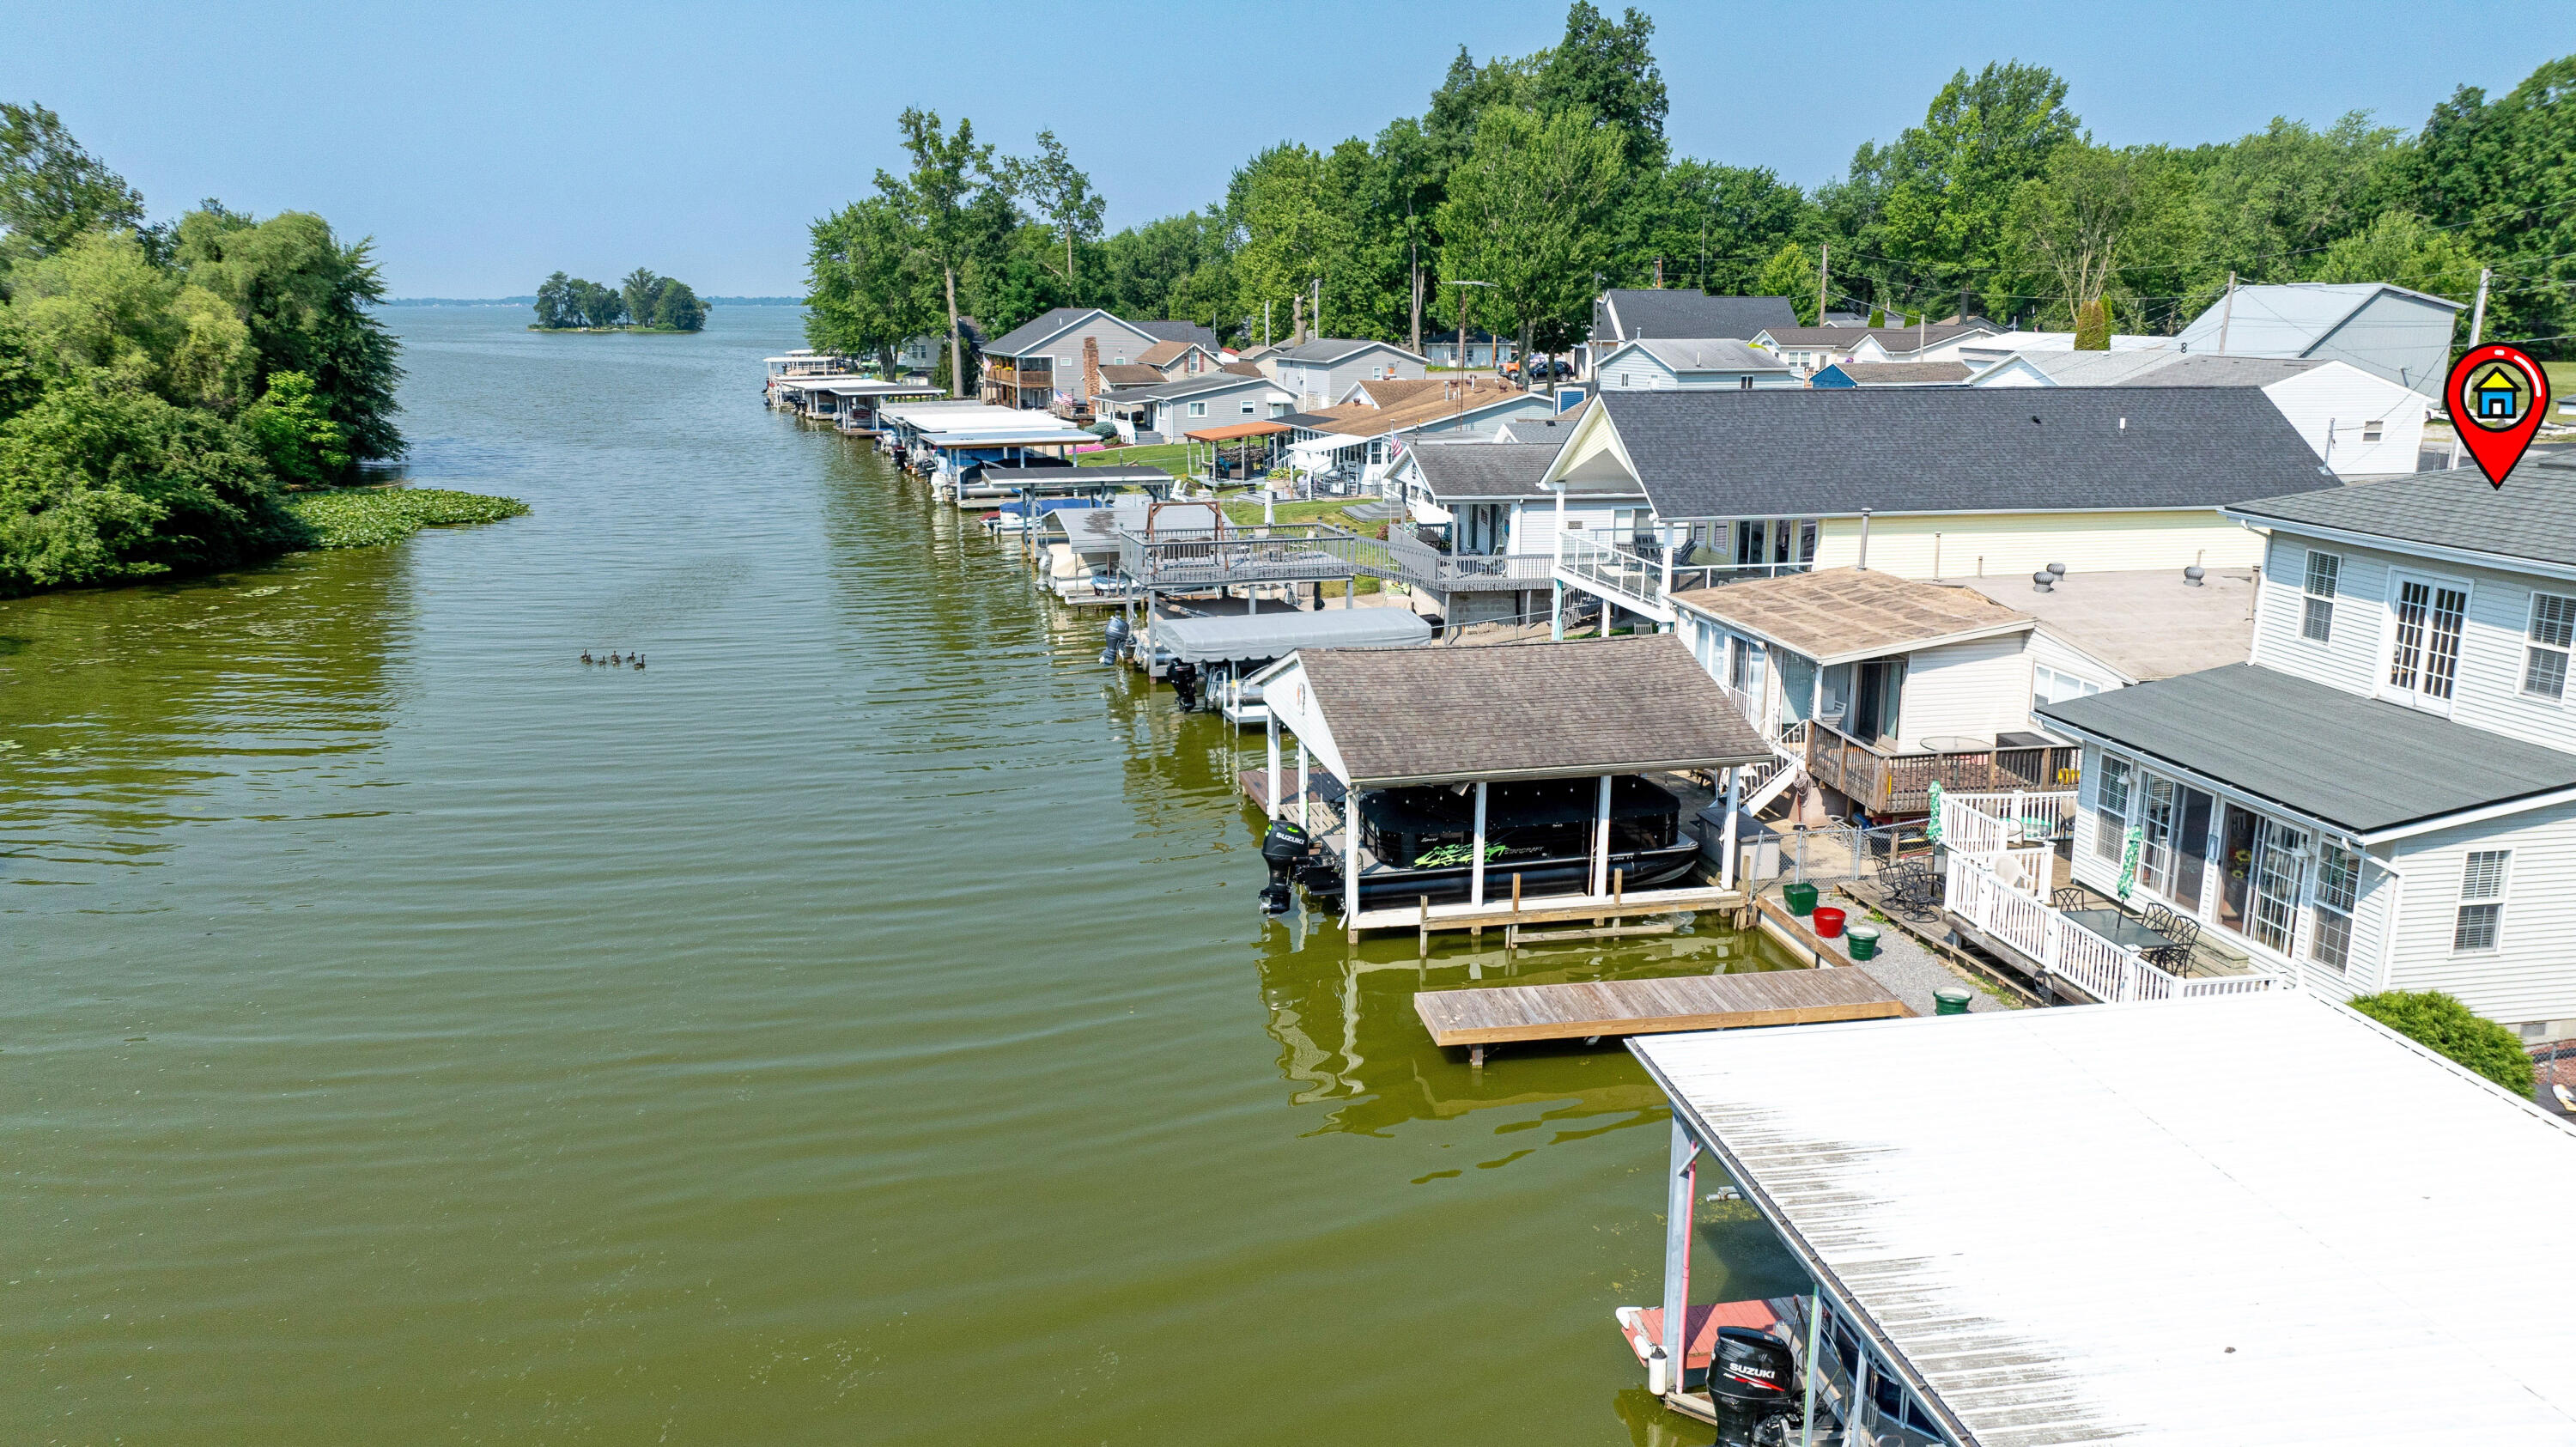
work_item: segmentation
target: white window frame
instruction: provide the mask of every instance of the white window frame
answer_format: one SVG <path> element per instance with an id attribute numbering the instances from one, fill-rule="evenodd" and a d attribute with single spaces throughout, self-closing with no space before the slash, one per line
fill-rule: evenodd
<path id="1" fill-rule="evenodd" d="M 2308 959 L 2341 975 L 2349 972 L 2352 936 L 2362 890 L 2363 854 L 2337 841 L 2318 839 L 2312 874 Z M 2333 958 L 2322 947 L 2330 921 L 2340 922 L 2340 940 L 2333 948 Z M 2339 872 L 2349 873 L 2349 888 L 2338 892 L 2333 877 Z M 2351 861 L 2349 871 L 2340 871 L 2338 859 Z"/>
<path id="2" fill-rule="evenodd" d="M 2535 590 L 2529 600 L 2518 688 L 2523 697 L 2550 703 L 2565 703 L 2571 666 L 2576 666 L 2576 596 L 2546 593 Z M 2555 655 L 2558 661 L 2558 691 L 2553 694 L 2539 691 L 2532 686 L 2533 664 L 2544 654 Z M 2559 605 L 2559 626 L 2569 629 L 2569 635 L 2561 641 L 2544 640 L 2541 635 L 2543 603 Z"/>
<path id="3" fill-rule="evenodd" d="M 2096 824 L 2094 845 L 2096 856 L 2118 866 L 2125 855 L 2125 837 L 2139 790 L 2140 771 L 2135 761 L 2104 751 L 2101 756 L 2101 776 L 2096 785 Z M 2120 794 L 2120 805 L 2116 813 L 2105 804 L 2105 796 L 2116 781 Z M 2104 849 L 2103 825 L 2112 825 L 2109 849 Z"/>
<path id="4" fill-rule="evenodd" d="M 1188 404 L 1188 416 L 1192 418 L 1204 418 L 1207 414 L 1207 403 L 1203 401 L 1193 401 Z"/>
<path id="5" fill-rule="evenodd" d="M 2414 570 L 2389 569 L 2384 596 L 2384 622 L 2377 655 L 2374 696 L 2423 711 L 2446 716 L 2452 714 L 2465 679 L 2469 622 L 2474 613 L 2476 597 L 2472 580 Z M 2390 681 L 2401 630 L 2400 611 L 2403 589 L 2408 582 L 2426 585 L 2437 599 L 2440 590 L 2455 590 L 2462 596 L 2460 652 L 2454 659 L 2449 698 L 2433 698 L 2419 686 L 2402 687 Z"/>
<path id="6" fill-rule="evenodd" d="M 2036 719 L 2038 706 L 2043 703 L 2061 701 L 2071 698 L 2095 695 L 2105 691 L 2105 686 L 2047 665 L 2034 663 L 2031 689 L 2032 715 Z M 2051 689 L 2043 685 L 2042 675 L 2058 683 L 2072 686 L 2072 691 L 2051 696 Z"/>
<path id="7" fill-rule="evenodd" d="M 2331 645 L 2333 619 L 2343 563 L 2342 555 L 2309 548 L 2306 553 L 2301 578 L 2301 611 L 2297 636 L 2303 641 L 2323 646 Z M 2317 574 L 2319 561 L 2326 562 L 2332 575 L 2324 580 L 2324 592 L 2317 591 Z"/>
<path id="8" fill-rule="evenodd" d="M 2362 424 L 2362 432 L 2361 441 L 2366 444 L 2377 444 L 2383 440 L 2383 421 L 2379 419 L 2367 419 Z"/>
<path id="9" fill-rule="evenodd" d="M 2485 956 L 2501 953 L 2504 947 L 2503 924 L 2509 902 L 2513 849 L 2472 849 L 2463 855 L 2458 896 L 2455 907 L 2452 954 Z M 2470 909 L 2493 910 L 2490 943 L 2470 948 L 2461 944 L 2461 933 Z M 2482 858 L 2495 860 L 2492 892 L 2485 891 L 2477 867 Z"/>

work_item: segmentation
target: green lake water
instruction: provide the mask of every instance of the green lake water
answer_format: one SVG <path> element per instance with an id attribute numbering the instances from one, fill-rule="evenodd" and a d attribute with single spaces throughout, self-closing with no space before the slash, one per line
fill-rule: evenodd
<path id="1" fill-rule="evenodd" d="M 1097 662 L 1098 624 L 1041 602 L 1007 551 L 857 444 L 762 409 L 760 357 L 797 343 L 792 308 L 720 308 L 702 336 L 533 336 L 511 308 L 396 309 L 417 481 L 525 498 L 533 516 L 191 583 L 0 602 L 0 1243 L 0 1442 L 93 1444 L 1696 1442 L 1646 1405 L 1609 1313 L 1658 1292 L 1665 1123 L 1659 1096 L 1618 1048 L 1507 1052 L 1479 1076 L 1426 1041 L 1410 992 L 1504 973 L 1502 953 L 1449 944 L 1418 970 L 1411 937 L 1360 946 L 1261 920 L 1255 828 L 1229 784 L 1229 732 Z M 1534 981 L 1758 966 L 1744 939 L 1708 936 L 1523 952 L 1509 970 Z M 1700 1298 L 1795 1290 L 1802 1278 L 1744 1207 L 1707 1207 Z M 582 649 L 643 650 L 647 670 L 584 668 Z"/>

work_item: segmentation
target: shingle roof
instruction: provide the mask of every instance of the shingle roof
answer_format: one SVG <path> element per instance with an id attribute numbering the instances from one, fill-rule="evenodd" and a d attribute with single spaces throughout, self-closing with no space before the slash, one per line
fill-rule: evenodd
<path id="1" fill-rule="evenodd" d="M 1767 328 L 1796 325 L 1795 309 L 1785 297 L 1714 296 L 1694 289 L 1615 289 L 1603 292 L 1596 307 L 1595 342 L 1667 337 L 1748 339 Z"/>
<path id="2" fill-rule="evenodd" d="M 1857 346 L 1864 337 L 1876 337 L 1889 352 L 1908 352 L 1963 336 L 1996 334 L 1999 330 L 1988 323 L 1973 323 L 1899 327 L 1791 326 L 1765 328 L 1766 333 L 1777 346 L 1819 346 L 1846 349 Z"/>
<path id="3" fill-rule="evenodd" d="M 1722 767 L 1767 759 L 1770 749 L 1674 635 L 1645 635 L 1572 644 L 1541 643 L 1412 650 L 1320 650 L 1298 655 L 1317 709 L 1324 717 L 1352 784 L 1367 788 L 1473 779 L 1577 777 L 1682 768 Z"/>
<path id="4" fill-rule="evenodd" d="M 1561 439 L 1537 443 L 1467 443 L 1419 446 L 1412 451 L 1413 458 L 1434 498 L 1523 498 L 1544 496 L 1537 484 L 1561 447 Z"/>
<path id="5" fill-rule="evenodd" d="M 1176 341 L 1199 344 L 1213 354 L 1219 350 L 1219 341 L 1214 331 L 1207 326 L 1190 321 L 1174 320 L 1131 321 L 1127 324 L 1150 336 L 1167 341 Z"/>
<path id="6" fill-rule="evenodd" d="M 1619 354 L 1632 348 L 1643 352 L 1677 372 L 1702 371 L 1742 371 L 1786 372 L 1789 365 L 1772 353 L 1752 347 L 1742 340 L 1717 338 L 1650 338 L 1626 342 L 1604 354 L 1595 365 L 1596 372 Z"/>
<path id="7" fill-rule="evenodd" d="M 2172 355 L 2163 364 L 2146 369 L 2125 385 L 2142 386 L 2237 386 L 2262 387 L 2330 364 L 2326 361 L 2311 359 L 2284 359 L 2226 356 Z M 2152 356 L 2167 356 L 2162 353 L 2148 353 Z"/>
<path id="8" fill-rule="evenodd" d="M 1263 377 L 1267 375 L 1260 368 L 1257 363 L 1246 361 L 1220 363 L 1218 370 L 1249 377 Z"/>
<path id="9" fill-rule="evenodd" d="M 1029 349 L 1043 344 L 1063 331 L 1095 313 L 1112 323 L 1135 330 L 1138 324 L 1128 323 L 1096 308 L 1078 307 L 1058 307 L 1049 310 L 1005 334 L 986 343 L 982 349 L 988 356 L 1019 356 Z"/>
<path id="10" fill-rule="evenodd" d="M 2236 500 L 2310 490 L 2322 481 L 2315 454 L 2264 394 L 2244 388 L 2080 389 L 1881 388 L 1607 392 L 1598 398 L 1658 513 L 1668 519 L 1756 516 L 1848 516 L 1867 508 L 1886 513 L 1977 511 L 2047 512 L 2221 507 Z"/>
<path id="11" fill-rule="evenodd" d="M 1460 391 L 1425 390 L 1391 405 L 1376 408 L 1348 407 L 1330 409 L 1324 414 L 1329 420 L 1311 425 L 1315 430 L 1357 437 L 1372 437 L 1444 420 L 1498 406 L 1531 400 L 1536 396 L 1511 385 L 1492 385 L 1488 379 L 1471 378 Z"/>
<path id="12" fill-rule="evenodd" d="M 1399 345 L 1391 343 L 1356 339 L 1312 338 L 1302 344 L 1281 348 L 1274 353 L 1265 354 L 1283 360 L 1328 364 L 1366 349 L 1384 347 L 1416 360 L 1422 360 Z"/>
<path id="13" fill-rule="evenodd" d="M 1111 388 L 1144 388 L 1158 385 L 1165 380 L 1157 367 L 1141 364 L 1103 364 L 1099 369 L 1101 377 Z"/>
<path id="14" fill-rule="evenodd" d="M 2238 664 L 2040 706 L 2039 715 L 2362 835 L 2497 803 L 2576 786 L 2576 756 L 2493 734 L 2397 704 L 2363 697 L 2250 664 Z"/>
<path id="15" fill-rule="evenodd" d="M 2301 523 L 2389 539 L 2399 545 L 2415 543 L 2576 568 L 2576 468 L 2528 458 L 2496 489 L 2474 468 L 2422 473 L 2354 486 L 2328 488 L 2240 503 L 2230 510 L 2259 525 L 2278 523 L 2295 532 Z"/>
<path id="16" fill-rule="evenodd" d="M 1927 362 L 1843 363 L 1827 368 L 1825 372 L 1838 374 L 1855 387 L 1949 385 L 1963 383 L 1973 370 L 1967 363 L 1955 361 Z"/>
<path id="17" fill-rule="evenodd" d="M 1158 367 L 1185 355 L 1192 344 L 1185 341 L 1166 340 L 1158 342 L 1147 348 L 1138 358 L 1139 364 Z"/>
<path id="18" fill-rule="evenodd" d="M 1208 392 L 1241 388 L 1254 384 L 1267 384 L 1267 379 L 1219 370 L 1173 379 L 1149 386 L 1121 390 L 1114 395 L 1112 400 L 1124 402 L 1182 397 Z"/>
<path id="19" fill-rule="evenodd" d="M 1676 601 L 1824 663 L 1875 657 L 1924 647 L 1946 639 L 2029 628 L 2033 618 L 1968 588 L 1900 578 L 1883 570 L 1832 568 L 1677 593 Z"/>

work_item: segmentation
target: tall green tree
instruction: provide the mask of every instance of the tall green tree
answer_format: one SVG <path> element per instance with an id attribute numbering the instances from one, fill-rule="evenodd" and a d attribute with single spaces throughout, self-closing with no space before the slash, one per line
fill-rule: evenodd
<path id="1" fill-rule="evenodd" d="M 228 411 L 248 401 L 259 384 L 254 336 L 224 299 L 157 266 L 132 232 L 92 231 L 75 238 L 55 252 L 14 268 L 15 291 L 10 307 L 31 348 L 60 382 L 86 381 L 154 395 L 174 404 Z"/>
<path id="2" fill-rule="evenodd" d="M 1075 166 L 1052 130 L 1039 131 L 1037 155 L 1012 162 L 1013 189 L 1063 240 L 1063 279 L 1069 288 L 1078 288 L 1076 242 L 1098 240 L 1105 211 L 1105 199 L 1093 190 L 1088 175 Z"/>
<path id="3" fill-rule="evenodd" d="M 971 120 L 961 118 L 952 134 L 935 113 L 908 107 L 897 121 L 913 167 L 902 178 L 880 169 L 875 183 L 903 219 L 909 240 L 939 271 L 947 317 L 952 392 L 965 394 L 965 361 L 957 296 L 959 275 L 974 260 L 989 253 L 1010 213 L 1009 180 L 995 160 L 995 147 L 975 142 Z"/>
<path id="4" fill-rule="evenodd" d="M 1355 240 L 1347 210 L 1328 192 L 1325 159 L 1303 144 L 1288 142 L 1268 148 L 1237 173 L 1229 190 L 1228 210 L 1241 227 L 1244 240 L 1233 261 L 1245 304 L 1255 309 L 1275 304 L 1288 314 L 1291 336 L 1302 341 L 1306 332 L 1309 288 L 1335 268 Z"/>
<path id="5" fill-rule="evenodd" d="M 876 357 L 883 375 L 892 378 L 896 351 L 913 337 L 927 335 L 938 325 L 941 313 L 937 281 L 923 252 L 913 245 L 901 210 L 891 198 L 880 196 L 855 202 L 812 224 L 808 264 L 806 337 L 811 346 L 833 354 Z"/>
<path id="6" fill-rule="evenodd" d="M 263 392 L 274 373 L 294 370 L 310 378 L 331 419 L 343 429 L 354 457 L 376 459 L 399 456 L 405 447 L 397 423 L 398 343 L 376 314 L 384 289 L 370 238 L 343 245 L 322 216 L 286 211 L 262 221 L 209 202 L 179 219 L 173 247 L 173 266 L 191 282 L 222 297 L 248 327 L 257 360 L 251 391 Z"/>
<path id="7" fill-rule="evenodd" d="M 2136 316 L 2139 295 L 2168 295 L 2196 254 L 2199 237 L 2192 176 L 2171 154 L 2158 148 L 2113 149 L 2080 142 L 2057 148 L 2038 176 L 2020 185 L 2009 213 L 2010 233 L 2027 262 L 2025 287 L 2051 298 L 2050 321 L 2080 326 L 2087 316 L 2109 317 L 2113 302 Z"/>
<path id="8" fill-rule="evenodd" d="M 652 324 L 685 332 L 696 332 L 703 329 L 707 315 L 706 305 L 688 285 L 675 279 L 665 278 L 656 300 Z"/>
<path id="9" fill-rule="evenodd" d="M 1537 70 L 1526 103 L 1544 116 L 1577 111 L 1587 113 L 1594 125 L 1618 131 L 1624 169 L 1641 178 L 1663 166 L 1667 154 L 1664 130 L 1670 99 L 1651 49 L 1653 20 L 1631 6 L 1615 22 L 1587 0 L 1575 0 L 1568 11 L 1565 35 Z"/>
<path id="10" fill-rule="evenodd" d="M 1470 154 L 1452 171 L 1438 223 L 1446 242 L 1443 279 L 1490 282 L 1490 297 L 1517 328 L 1524 357 L 1545 328 L 1570 328 L 1588 305 L 1607 253 L 1607 214 L 1625 179 L 1620 133 L 1593 125 L 1585 113 L 1571 110 L 1546 119 L 1526 110 L 1498 106 L 1481 117 Z"/>
<path id="11" fill-rule="evenodd" d="M 661 294 L 668 281 L 647 268 L 638 267 L 620 282 L 619 290 L 625 313 L 636 326 L 654 325 Z"/>
<path id="12" fill-rule="evenodd" d="M 2241 282 L 2264 283 L 2304 280 L 2327 244 L 2363 228 L 2395 197 L 2400 186 L 2404 139 L 2397 129 L 2370 125 L 2368 114 L 2355 111 L 2322 132 L 2298 122 L 2276 117 L 2264 131 L 2192 152 L 2205 237 L 2198 282 L 2212 296 L 2232 270 Z"/>
<path id="13" fill-rule="evenodd" d="M 1622 283 L 1642 284 L 1653 277 L 1660 260 L 1666 285 L 1687 286 L 1723 295 L 1764 294 L 1751 290 L 1765 263 L 1786 243 L 1813 228 L 1816 213 L 1805 195 L 1766 168 L 1743 168 L 1683 158 L 1632 184 L 1623 208 L 1622 259 L 1613 276 Z"/>
<path id="14" fill-rule="evenodd" d="M 6 288 L 5 274 L 12 264 L 53 254 L 84 233 L 95 230 L 140 230 L 144 223 L 143 197 L 121 177 L 80 146 L 53 112 L 42 106 L 0 102 L 0 288 Z"/>
<path id="15" fill-rule="evenodd" d="M 2546 62 L 2505 96 L 2490 102 L 2479 88 L 2463 87 L 2433 110 L 2400 177 L 2410 207 L 2430 224 L 2459 236 L 2468 249 L 2502 272 L 2490 298 L 2487 337 L 2555 337 L 2576 329 L 2576 55 Z M 2566 355 L 2566 342 L 2549 343 L 2555 354 Z"/>
<path id="16" fill-rule="evenodd" d="M 1748 295 L 1787 297 L 1801 325 L 1816 325 L 1819 319 L 1818 292 L 1820 257 L 1817 247 L 1794 242 L 1784 244 L 1768 258 L 1755 276 Z"/>
<path id="17" fill-rule="evenodd" d="M 1204 211 L 1168 217 L 1115 233 L 1101 247 L 1102 289 L 1099 303 L 1119 315 L 1146 319 L 1175 318 L 1233 321 L 1243 315 L 1236 301 L 1228 223 L 1220 205 Z"/>

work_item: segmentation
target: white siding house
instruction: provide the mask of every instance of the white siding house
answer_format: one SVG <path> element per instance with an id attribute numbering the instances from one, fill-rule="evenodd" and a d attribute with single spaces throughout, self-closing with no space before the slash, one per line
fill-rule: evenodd
<path id="1" fill-rule="evenodd" d="M 1744 390 L 1799 387 L 1802 383 L 1790 366 L 1773 354 L 1737 340 L 1709 339 L 1652 339 L 1627 342 L 1606 353 L 1594 365 L 1594 381 L 1604 390 Z"/>
<path id="2" fill-rule="evenodd" d="M 1382 379 L 1418 380 L 1427 377 L 1427 359 L 1392 344 L 1373 341 L 1319 338 L 1262 355 L 1256 364 L 1295 400 L 1300 411 L 1325 408 L 1359 382 Z"/>

